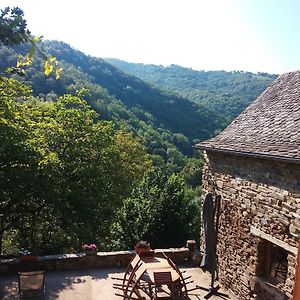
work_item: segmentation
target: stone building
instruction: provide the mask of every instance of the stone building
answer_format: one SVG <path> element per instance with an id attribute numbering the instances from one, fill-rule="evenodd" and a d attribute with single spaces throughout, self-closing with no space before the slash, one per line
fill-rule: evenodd
<path id="1" fill-rule="evenodd" d="M 295 281 L 298 235 L 300 231 L 300 71 L 283 74 L 222 132 L 214 138 L 196 145 L 198 149 L 204 150 L 205 163 L 203 169 L 203 196 L 208 192 L 221 195 L 221 210 L 218 237 L 218 253 L 219 279 L 225 287 L 232 290 L 241 299 L 293 299 L 293 289 Z"/>

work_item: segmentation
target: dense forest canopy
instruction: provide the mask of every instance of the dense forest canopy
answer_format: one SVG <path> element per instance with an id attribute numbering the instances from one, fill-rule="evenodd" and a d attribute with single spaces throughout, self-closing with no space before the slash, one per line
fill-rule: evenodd
<path id="1" fill-rule="evenodd" d="M 0 115 L 1 155 L 0 159 L 1 177 L 1 196 L 2 230 L 19 235 L 19 246 L 45 252 L 75 247 L 83 240 L 97 240 L 101 237 L 106 237 L 115 213 L 114 209 L 121 206 L 123 198 L 129 196 L 133 184 L 151 165 L 144 148 L 132 135 L 121 130 L 115 130 L 111 122 L 96 120 L 97 115 L 85 102 L 76 96 L 64 95 L 56 101 L 44 101 L 31 97 L 29 88 L 12 79 L 1 78 L 0 90 L 1 100 Z"/>
<path id="2" fill-rule="evenodd" d="M 200 105 L 195 104 L 187 99 L 174 94 L 166 92 L 146 83 L 134 76 L 127 74 L 103 60 L 98 58 L 87 56 L 81 52 L 73 49 L 68 45 L 60 42 L 48 42 L 44 48 L 59 60 L 72 65 L 79 69 L 84 73 L 88 75 L 89 79 L 93 84 L 97 84 L 105 88 L 111 96 L 113 95 L 129 108 L 138 106 L 147 113 L 152 115 L 154 124 L 162 127 L 175 133 L 181 133 L 187 136 L 191 141 L 194 139 L 205 139 L 211 136 L 217 130 L 225 126 L 224 119 L 217 116 L 211 111 Z"/>
<path id="3" fill-rule="evenodd" d="M 128 248 L 133 246 L 132 242 L 125 244 L 122 235 L 116 233 L 115 228 L 123 232 L 122 226 L 116 226 L 125 201 L 147 178 L 154 160 L 134 134 L 110 121 L 104 120 L 78 96 L 67 94 L 57 97 L 54 101 L 32 96 L 31 88 L 12 78 L 1 77 L 0 92 L 1 99 L 0 118 L 1 153 L 0 157 L 1 229 L 5 253 L 24 248 L 40 253 L 54 253 L 64 251 L 78 251 L 82 242 L 96 242 L 101 249 L 120 249 L 120 246 Z M 198 204 L 191 202 L 195 195 L 190 195 L 185 184 L 180 184 L 164 194 L 169 210 L 172 204 L 169 200 L 174 198 L 184 205 L 192 205 L 195 212 Z M 171 169 L 162 171 L 152 171 L 162 177 L 174 172 L 176 162 L 168 162 Z M 146 189 L 163 189 L 155 182 L 150 182 Z M 155 245 L 159 247 L 164 239 L 152 237 Z M 170 145 L 169 156 L 175 158 L 180 152 L 174 149 L 172 154 Z M 144 226 L 150 226 L 157 217 L 153 216 Z M 136 231 L 136 238 L 143 238 L 143 232 Z M 180 235 L 181 244 L 186 239 L 186 235 Z M 180 180 L 178 175 L 173 174 L 174 180 Z M 196 226 L 189 234 L 195 235 Z M 180 225 L 186 229 L 189 223 Z M 181 155 L 183 161 L 188 159 Z M 148 211 L 145 207 L 144 215 Z"/>
<path id="4" fill-rule="evenodd" d="M 277 76 L 266 73 L 259 73 L 255 74 L 250 72 L 238 71 L 227 72 L 225 71 L 197 71 L 189 68 L 185 68 L 176 65 L 172 65 L 167 67 L 155 65 L 150 65 L 138 63 L 130 63 L 116 59 L 105 59 L 110 63 L 124 71 L 140 78 L 158 87 L 175 92 L 182 96 L 192 100 L 196 103 L 201 104 L 208 108 L 212 111 L 223 116 L 229 121 L 238 116 L 250 103 L 256 99 Z"/>
<path id="5" fill-rule="evenodd" d="M 197 142 L 211 137 L 224 128 L 231 117 L 241 109 L 234 90 L 241 91 L 250 77 L 260 87 L 254 89 L 255 84 L 250 84 L 253 95 L 238 93 L 242 103 L 246 102 L 274 77 L 268 74 L 252 75 L 237 72 L 242 79 L 237 81 L 235 77 L 223 77 L 218 73 L 210 74 L 212 83 L 206 86 L 195 76 L 188 75 L 183 67 L 173 66 L 175 79 L 164 75 L 159 75 L 158 82 L 169 81 L 160 85 L 154 80 L 149 83 L 125 72 L 102 59 L 88 56 L 62 42 L 48 41 L 42 43 L 30 34 L 21 9 L 4 9 L 0 15 L 0 34 L 0 140 L 0 254 L 17 254 L 20 249 L 24 248 L 37 253 L 55 253 L 80 251 L 80 245 L 84 243 L 97 243 L 100 250 L 116 250 L 132 248 L 137 239 L 147 239 L 153 247 L 170 247 L 183 246 L 188 238 L 199 240 L 199 191 L 201 183 L 202 158 L 195 156 L 192 146 Z M 230 89 L 233 96 L 230 101 L 220 92 L 216 98 L 212 92 L 217 84 L 221 90 L 223 85 Z M 217 106 L 224 105 L 223 117 Z M 207 96 L 197 98 L 196 93 Z"/>
<path id="6" fill-rule="evenodd" d="M 224 125 L 222 118 L 208 118 L 212 113 L 188 100 L 157 89 L 132 76 L 126 74 L 100 59 L 89 57 L 61 42 L 48 42 L 41 44 L 35 39 L 34 46 L 38 51 L 32 52 L 32 38 L 24 23 L 25 40 L 1 41 L 0 56 L 1 75 L 0 80 L 0 137 L 2 141 L 0 156 L 0 251 L 5 254 L 15 254 L 24 248 L 37 253 L 54 253 L 80 250 L 81 243 L 96 242 L 101 250 L 132 248 L 135 241 L 131 238 L 124 239 L 127 224 L 133 221 L 135 211 L 131 210 L 132 215 L 126 213 L 127 203 L 138 201 L 136 191 L 143 189 L 145 198 L 154 189 L 160 197 L 156 200 L 164 202 L 159 211 L 154 211 L 149 215 L 149 206 L 135 206 L 136 213 L 147 216 L 144 228 L 134 228 L 127 234 L 135 239 L 148 238 L 154 247 L 169 246 L 182 246 L 187 238 L 198 239 L 199 225 L 199 201 L 195 198 L 201 177 L 201 160 L 192 157 L 193 152 L 191 146 L 196 138 L 207 138 Z M 174 214 L 160 224 L 168 229 L 174 221 L 182 230 L 175 240 L 171 240 L 166 244 L 166 232 L 149 234 L 149 228 L 154 228 L 158 219 L 173 208 Z M 45 54 L 50 62 L 58 61 L 64 70 L 59 78 L 45 67 Z M 1 27 L 9 16 L 10 9 L 1 15 Z M 192 212 L 177 220 L 178 213 L 186 210 Z M 23 20 L 22 10 L 17 10 L 19 17 Z M 20 69 L 15 73 L 15 65 Z"/>

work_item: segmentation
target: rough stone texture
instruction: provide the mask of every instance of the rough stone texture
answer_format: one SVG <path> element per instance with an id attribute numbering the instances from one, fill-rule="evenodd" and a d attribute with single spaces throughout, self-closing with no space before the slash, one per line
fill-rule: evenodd
<path id="1" fill-rule="evenodd" d="M 207 191 L 221 195 L 221 209 L 218 240 L 219 274 L 220 280 L 227 288 L 232 290 L 242 299 L 286 299 L 292 299 L 292 293 L 294 282 L 296 261 L 293 253 L 288 254 L 288 276 L 285 283 L 271 287 L 259 279 L 264 273 L 263 240 L 251 234 L 249 229 L 253 226 L 292 247 L 297 247 L 297 240 L 295 235 L 300 233 L 300 166 L 298 165 L 244 157 L 226 155 L 215 152 L 208 152 L 205 156 L 205 162 L 203 170 L 203 199 Z"/>
<path id="2" fill-rule="evenodd" d="M 93 268 L 124 267 L 123 268 L 127 266 L 135 252 L 133 251 L 120 251 L 116 252 L 99 252 L 95 255 L 75 254 L 53 255 L 39 257 L 34 261 L 30 261 L 22 262 L 19 258 L 5 259 L 0 259 L 0 275 L 15 274 L 20 271 L 28 271 L 41 270 L 52 271 L 75 270 L 81 270 Z M 189 252 L 187 248 L 171 248 L 169 249 L 154 249 L 155 253 L 159 253 L 163 252 L 175 262 L 176 264 L 185 262 L 188 258 Z"/>

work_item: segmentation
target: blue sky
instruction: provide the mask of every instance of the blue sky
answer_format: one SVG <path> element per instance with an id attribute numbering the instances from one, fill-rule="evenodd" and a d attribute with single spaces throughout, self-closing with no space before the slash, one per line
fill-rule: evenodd
<path id="1" fill-rule="evenodd" d="M 61 40 L 70 44 L 75 48 L 93 56 L 102 57 L 113 57 L 132 62 L 150 63 L 165 65 L 175 64 L 199 70 L 239 70 L 257 72 L 281 73 L 300 69 L 300 0 L 87 0 L 83 1 L 59 0 L 44 1 L 38 0 L 1 0 L 1 8 L 8 6 L 18 6 L 24 10 L 28 23 L 28 27 L 34 35 L 43 35 L 45 39 L 52 39 Z"/>

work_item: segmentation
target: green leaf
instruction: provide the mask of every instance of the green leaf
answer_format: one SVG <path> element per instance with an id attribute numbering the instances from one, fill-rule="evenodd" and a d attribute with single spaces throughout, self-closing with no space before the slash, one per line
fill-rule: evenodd
<path id="1" fill-rule="evenodd" d="M 56 79 L 57 81 L 60 77 L 60 75 L 63 70 L 63 68 L 59 67 L 61 68 L 56 69 L 55 73 L 56 77 Z"/>
<path id="2" fill-rule="evenodd" d="M 47 76 L 49 76 L 53 70 L 53 65 L 50 64 L 49 61 L 45 61 L 44 68 L 44 74 Z"/>
<path id="3" fill-rule="evenodd" d="M 39 36 L 35 36 L 32 40 L 33 43 L 36 43 L 40 42 L 40 37 Z"/>
<path id="4" fill-rule="evenodd" d="M 18 68 L 31 65 L 32 64 L 32 60 L 31 57 L 27 56 L 22 60 L 16 62 L 18 63 L 16 64 L 17 68 Z"/>

